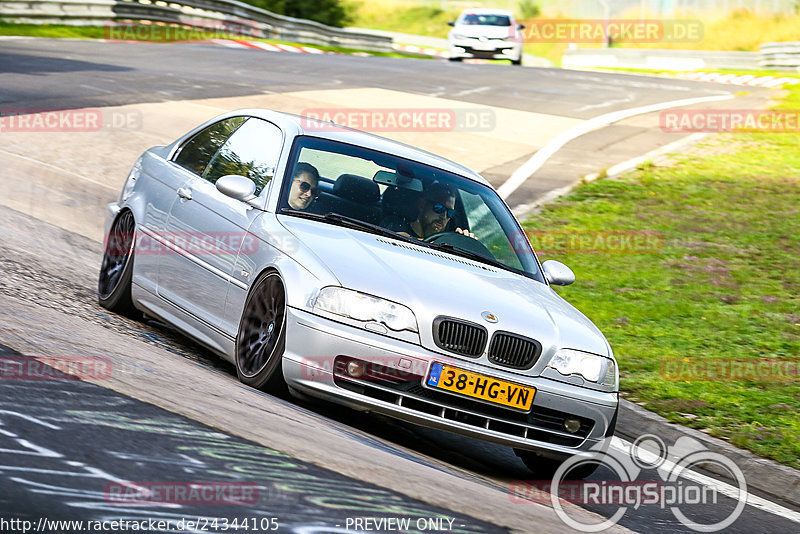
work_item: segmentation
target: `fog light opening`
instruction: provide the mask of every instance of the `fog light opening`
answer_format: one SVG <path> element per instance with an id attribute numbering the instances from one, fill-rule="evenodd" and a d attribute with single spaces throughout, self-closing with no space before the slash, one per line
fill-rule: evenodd
<path id="1" fill-rule="evenodd" d="M 569 432 L 574 434 L 579 430 L 581 425 L 580 421 L 574 418 L 569 418 L 564 421 L 563 427 Z"/>
<path id="2" fill-rule="evenodd" d="M 349 361 L 346 367 L 347 374 L 351 377 L 356 378 L 361 378 L 364 374 L 365 370 L 365 366 L 362 362 L 354 361 Z"/>

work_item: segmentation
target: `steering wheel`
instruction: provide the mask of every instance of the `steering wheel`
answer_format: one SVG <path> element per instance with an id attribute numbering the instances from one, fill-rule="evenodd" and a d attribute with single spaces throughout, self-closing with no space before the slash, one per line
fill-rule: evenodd
<path id="1" fill-rule="evenodd" d="M 425 242 L 435 244 L 439 243 L 446 244 L 475 253 L 482 255 L 489 259 L 495 259 L 494 255 L 479 240 L 457 232 L 450 232 L 446 231 L 433 234 L 424 239 Z"/>

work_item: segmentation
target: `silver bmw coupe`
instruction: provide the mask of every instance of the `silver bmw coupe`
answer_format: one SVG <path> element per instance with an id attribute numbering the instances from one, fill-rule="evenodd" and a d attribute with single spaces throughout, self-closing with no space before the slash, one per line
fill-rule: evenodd
<path id="1" fill-rule="evenodd" d="M 169 145 L 150 148 L 135 162 L 118 200 L 107 207 L 105 251 L 99 277 L 99 301 L 105 308 L 122 313 L 144 312 L 172 325 L 234 364 L 241 382 L 270 392 L 286 388 L 295 396 L 312 397 L 512 447 L 529 468 L 542 477 L 552 473 L 567 458 L 585 452 L 614 433 L 618 403 L 618 369 L 610 346 L 596 326 L 550 288 L 574 282 L 572 270 L 557 261 L 539 262 L 518 222 L 489 183 L 474 171 L 430 153 L 377 136 L 297 116 L 266 110 L 239 110 L 214 118 Z"/>

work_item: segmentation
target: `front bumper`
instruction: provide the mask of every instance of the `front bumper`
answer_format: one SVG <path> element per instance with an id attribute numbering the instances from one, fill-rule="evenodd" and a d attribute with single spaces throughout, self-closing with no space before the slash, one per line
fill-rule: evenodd
<path id="1" fill-rule="evenodd" d="M 511 41 L 498 41 L 494 42 L 490 41 L 482 42 L 476 39 L 463 39 L 450 41 L 449 52 L 450 58 L 468 58 L 520 60 L 522 52 L 522 44 Z"/>
<path id="2" fill-rule="evenodd" d="M 618 394 L 592 390 L 539 377 L 526 377 L 500 369 L 482 366 L 410 343 L 373 333 L 290 307 L 287 312 L 287 332 L 283 368 L 284 377 L 291 390 L 344 405 L 354 409 L 376 412 L 407 421 L 517 448 L 535 450 L 556 457 L 571 455 L 587 450 L 604 439 L 618 404 Z M 433 361 L 451 364 L 470 371 L 536 388 L 532 410 L 524 413 L 426 387 L 422 384 Z M 337 356 L 373 363 L 389 371 L 390 380 L 358 379 L 347 376 L 341 364 L 337 365 Z M 565 431 L 561 423 L 569 416 L 581 419 L 581 427 L 577 434 Z"/>

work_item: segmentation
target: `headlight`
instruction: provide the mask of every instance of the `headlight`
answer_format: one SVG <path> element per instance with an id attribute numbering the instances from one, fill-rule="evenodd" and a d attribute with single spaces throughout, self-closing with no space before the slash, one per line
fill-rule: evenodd
<path id="1" fill-rule="evenodd" d="M 566 376 L 574 374 L 578 374 L 588 381 L 602 384 L 611 387 L 615 386 L 615 366 L 613 360 L 599 355 L 589 353 L 571 349 L 561 349 L 555 355 L 549 363 L 548 366 L 553 368 L 561 374 Z"/>
<path id="2" fill-rule="evenodd" d="M 314 308 L 350 318 L 359 321 L 372 321 L 382 323 L 392 330 L 397 331 L 407 330 L 418 333 L 416 319 L 412 311 L 405 306 L 383 299 L 351 290 L 337 287 L 326 287 L 321 290 L 314 304 Z"/>
<path id="3" fill-rule="evenodd" d="M 120 195 L 119 202 L 120 204 L 125 202 L 131 195 L 136 182 L 141 173 L 141 158 L 139 158 L 134 165 L 127 178 Z"/>
<path id="4" fill-rule="evenodd" d="M 451 38 L 456 39 L 469 39 L 470 37 L 468 36 L 456 33 L 452 33 L 450 36 Z"/>

